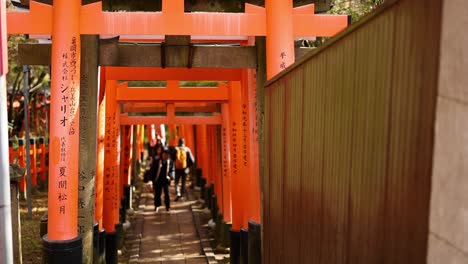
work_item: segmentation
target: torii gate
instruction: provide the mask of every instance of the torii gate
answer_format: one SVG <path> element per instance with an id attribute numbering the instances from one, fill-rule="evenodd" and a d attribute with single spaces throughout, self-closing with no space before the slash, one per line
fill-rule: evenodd
<path id="1" fill-rule="evenodd" d="M 332 36 L 346 27 L 348 23 L 348 16 L 330 16 L 313 14 L 313 5 L 293 9 L 292 1 L 276 0 L 266 0 L 266 9 L 250 5 L 246 5 L 246 12 L 242 14 L 216 13 L 184 13 L 183 0 L 163 0 L 163 12 L 148 13 L 144 12 L 124 13 L 103 12 L 101 2 L 81 6 L 80 0 L 55 0 L 52 7 L 31 1 L 30 12 L 8 12 L 8 34 L 49 34 L 53 35 L 52 54 L 51 111 L 51 125 L 50 180 L 49 191 L 49 233 L 44 239 L 45 249 L 61 248 L 57 251 L 50 250 L 44 257 L 46 261 L 61 260 L 81 262 L 81 242 L 76 230 L 77 222 L 77 170 L 79 123 L 78 119 L 80 71 L 80 34 L 111 35 L 180 35 L 203 36 L 267 36 L 267 75 L 269 79 L 294 62 L 294 37 L 315 36 Z"/>
<path id="2" fill-rule="evenodd" d="M 228 85 L 220 83 L 217 87 L 178 87 L 178 81 L 167 81 L 167 87 L 147 88 L 130 88 L 123 84 L 117 84 L 115 80 L 106 82 L 106 104 L 113 104 L 109 113 L 106 109 L 106 116 L 112 119 L 116 118 L 118 124 L 123 125 L 150 124 L 188 124 L 221 125 L 223 148 L 222 154 L 223 158 L 222 180 L 220 174 L 210 170 L 208 179 L 209 184 L 213 184 L 220 202 L 220 210 L 225 222 L 232 222 L 233 230 L 230 237 L 237 237 L 231 244 L 237 243 L 239 247 L 231 246 L 232 249 L 239 248 L 241 229 L 246 233 L 249 225 L 249 219 L 260 224 L 260 202 L 258 172 L 258 161 L 255 165 L 256 151 L 259 147 L 254 145 L 255 140 L 253 133 L 249 127 L 254 127 L 255 116 L 248 116 L 248 112 L 255 112 L 255 84 L 247 82 L 253 80 L 253 75 L 243 70 L 218 70 L 221 72 L 226 71 L 231 74 L 218 74 L 210 69 L 200 69 L 196 70 L 197 75 L 193 75 L 192 70 L 181 69 L 182 74 L 172 74 L 168 76 L 154 74 L 166 70 L 156 69 L 149 69 L 143 74 L 136 68 L 121 71 L 117 68 L 105 67 L 105 73 L 106 79 L 110 78 L 121 79 L 117 73 L 122 73 L 123 78 L 134 79 L 157 80 L 165 79 L 169 77 L 178 77 L 187 80 L 195 78 L 202 80 L 209 80 L 213 79 L 230 80 Z M 222 115 L 216 114 L 209 116 L 175 116 L 175 104 L 181 102 L 196 109 L 199 101 L 222 103 Z M 167 116 L 130 116 L 125 113 L 119 115 L 115 113 L 116 103 L 124 103 L 124 109 L 133 109 L 152 112 L 159 101 L 161 112 L 167 112 Z M 215 151 L 215 134 L 211 129 L 204 133 L 205 141 L 213 140 L 208 145 Z M 108 211 L 108 219 L 112 219 L 105 228 L 111 231 L 116 220 L 111 217 L 113 213 Z M 105 144 L 116 146 L 120 145 L 112 142 L 118 139 L 112 136 L 114 139 Z M 116 190 L 115 186 L 106 186 L 106 190 Z M 110 203 L 105 208 L 115 208 Z M 137 103 L 141 106 L 136 106 L 128 103 Z M 108 134 L 115 135 L 112 129 Z M 105 254 L 115 255 L 113 251 Z M 204 163 L 204 169 L 210 167 Z M 113 124 L 114 129 L 120 125 Z M 115 149 L 111 152 L 120 152 Z M 209 153 L 205 150 L 201 153 Z M 211 108 L 210 112 L 216 110 Z M 196 102 L 190 104 L 186 102 Z"/>

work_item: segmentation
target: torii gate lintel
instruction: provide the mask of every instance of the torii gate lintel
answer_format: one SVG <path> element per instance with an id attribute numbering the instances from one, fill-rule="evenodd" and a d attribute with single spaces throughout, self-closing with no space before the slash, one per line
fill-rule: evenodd
<path id="1" fill-rule="evenodd" d="M 80 34 L 118 35 L 180 35 L 203 36 L 267 36 L 267 15 L 264 8 L 246 3 L 245 13 L 214 13 L 208 12 L 184 13 L 183 0 L 163 0 L 163 12 L 110 12 L 102 11 L 102 1 L 82 6 L 80 14 Z M 314 15 L 314 5 L 309 5 L 292 9 L 294 34 L 295 37 L 317 36 L 333 36 L 348 26 L 348 17 L 344 15 Z M 52 34 L 52 7 L 46 4 L 30 1 L 30 12 L 8 12 L 8 34 Z M 161 25 L 156 27 L 149 25 Z"/>

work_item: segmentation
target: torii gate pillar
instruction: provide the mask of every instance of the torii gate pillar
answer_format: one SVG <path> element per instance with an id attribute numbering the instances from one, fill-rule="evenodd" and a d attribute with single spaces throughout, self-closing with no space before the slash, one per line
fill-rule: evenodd
<path id="1" fill-rule="evenodd" d="M 56 0 L 53 4 L 53 19 L 52 34 L 53 38 L 52 49 L 51 79 L 50 130 L 49 185 L 48 208 L 48 234 L 43 237 L 43 257 L 44 263 L 82 263 L 82 241 L 77 231 L 78 223 L 78 168 L 79 140 L 79 116 L 80 62 L 80 20 L 81 0 Z"/>
<path id="2" fill-rule="evenodd" d="M 0 209 L 0 263 L 13 263 L 14 259 L 13 252 L 12 224 L 11 211 L 10 188 L 8 142 L 8 125 L 7 112 L 6 75 L 8 70 L 7 49 L 6 14 L 6 0 L 0 0 L 0 128 Z"/>
<path id="3" fill-rule="evenodd" d="M 290 65 L 294 63 L 295 60 L 294 49 L 293 18 L 293 0 L 265 0 L 267 27 L 266 43 L 267 61 L 267 79 L 270 79 Z"/>

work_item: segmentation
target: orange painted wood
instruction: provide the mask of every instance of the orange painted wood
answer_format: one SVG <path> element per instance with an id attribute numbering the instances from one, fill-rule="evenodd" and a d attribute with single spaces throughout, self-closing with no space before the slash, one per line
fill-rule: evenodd
<path id="1" fill-rule="evenodd" d="M 105 151 L 105 131 L 106 129 L 105 124 L 106 102 L 105 95 L 99 105 L 98 118 L 98 133 L 97 156 L 96 172 L 95 185 L 95 219 L 99 224 L 99 228 L 102 229 L 103 227 L 103 204 L 104 182 L 104 173 Z"/>
<path id="2" fill-rule="evenodd" d="M 101 103 L 103 101 L 105 93 L 105 88 L 107 77 L 107 68 L 109 67 L 100 66 L 99 75 L 99 103 Z M 115 80 L 116 79 L 110 78 L 108 79 L 113 80 Z"/>
<path id="3" fill-rule="evenodd" d="M 120 127 L 123 134 L 121 144 L 120 167 L 121 169 L 120 174 L 121 182 L 120 195 L 120 199 L 122 199 L 124 195 L 124 188 L 130 185 L 131 170 L 130 169 L 131 161 L 130 163 L 131 155 L 131 138 L 132 134 L 131 125 L 124 125 Z"/>
<path id="4" fill-rule="evenodd" d="M 274 76 L 279 73 L 287 67 L 293 64 L 295 60 L 293 34 L 293 1 L 275 0 L 265 0 L 267 27 L 266 47 L 267 61 L 267 79 L 270 79 Z"/>
<path id="5" fill-rule="evenodd" d="M 103 225 L 107 232 L 111 233 L 115 231 L 115 226 L 118 222 L 118 214 L 120 205 L 119 196 L 119 152 L 120 142 L 119 127 L 117 110 L 117 104 L 115 98 L 115 93 L 117 86 L 117 82 L 109 80 L 106 83 L 106 102 L 105 125 L 105 143 L 104 147 L 105 151 L 104 164 L 104 189 L 103 202 L 104 206 L 103 219 Z"/>
<path id="6" fill-rule="evenodd" d="M 146 131 L 148 139 L 149 144 L 151 145 L 154 140 L 153 135 L 154 137 L 153 128 L 152 129 L 153 125 L 153 124 L 148 124 L 146 127 Z"/>
<path id="7" fill-rule="evenodd" d="M 7 23 L 6 15 L 7 17 L 6 8 L 6 0 L 0 0 L 0 76 L 2 75 L 6 75 L 8 71 L 8 55 L 7 34 L 7 29 L 6 25 Z"/>
<path id="8" fill-rule="evenodd" d="M 249 135 L 248 139 L 249 143 L 249 157 L 248 159 L 250 171 L 249 180 L 249 196 L 248 219 L 255 221 L 257 223 L 261 223 L 261 211 L 260 188 L 259 159 L 258 129 L 257 120 L 257 104 L 256 100 L 257 96 L 256 75 L 255 70 L 247 70 L 247 85 L 248 83 L 247 96 L 248 100 L 247 105 L 249 116 L 248 121 Z"/>
<path id="9" fill-rule="evenodd" d="M 34 141 L 30 140 L 32 141 L 30 145 L 30 153 L 31 171 L 31 185 L 33 186 L 37 186 L 37 153 L 37 147 L 35 139 Z"/>
<path id="10" fill-rule="evenodd" d="M 207 153 L 207 148 L 206 144 L 207 136 L 207 125 L 196 124 L 196 129 L 196 163 L 198 168 L 202 169 L 202 174 L 204 177 L 207 172 L 206 158 L 205 153 Z"/>
<path id="11" fill-rule="evenodd" d="M 144 81 L 153 80 L 160 80 L 203 81 L 209 80 L 214 81 L 220 81 L 241 80 L 241 70 L 239 69 L 206 68 L 194 68 L 190 69 L 186 68 L 168 68 L 138 67 L 106 67 L 106 74 L 109 79 L 116 80 L 140 80 Z"/>
<path id="12" fill-rule="evenodd" d="M 131 185 L 131 180 L 132 180 L 134 175 L 133 170 L 134 169 L 133 164 L 133 159 L 135 158 L 133 155 L 134 134 L 134 125 L 130 125 L 130 139 L 129 146 L 130 150 L 129 159 L 129 167 L 128 165 L 129 171 L 129 185 Z"/>
<path id="13" fill-rule="evenodd" d="M 186 136 L 185 126 L 183 125 L 179 125 L 178 128 L 178 134 L 179 138 L 185 138 Z M 175 107 L 172 103 L 171 105 L 172 109 L 171 113 L 175 116 Z M 170 114 L 168 113 L 167 115 L 169 116 Z"/>
<path id="14" fill-rule="evenodd" d="M 243 76 L 241 84 L 241 113 L 242 117 L 240 125 L 240 132 L 241 136 L 240 149 L 241 156 L 240 157 L 240 166 L 241 172 L 240 177 L 245 190 L 242 196 L 242 210 L 243 208 L 242 226 L 244 229 L 248 229 L 249 211 L 251 200 L 251 188 L 250 184 L 251 172 L 251 164 L 252 154 L 250 151 L 250 140 L 252 132 L 250 128 L 249 120 L 251 117 L 249 106 L 249 94 L 248 92 L 250 83 L 249 82 L 249 72 L 246 68 L 243 72 Z"/>
<path id="15" fill-rule="evenodd" d="M 46 155 L 47 149 L 46 151 L 45 143 L 40 143 L 39 147 L 40 151 L 40 177 L 41 181 L 45 181 L 47 180 L 46 173 L 47 168 L 48 168 L 46 164 Z"/>
<path id="16" fill-rule="evenodd" d="M 205 177 L 207 181 L 207 186 L 214 184 L 213 170 L 212 157 L 213 159 L 212 146 L 212 140 L 211 140 L 213 136 L 213 126 L 209 125 L 207 125 L 207 130 L 206 137 L 207 135 L 206 142 L 206 147 L 207 151 L 203 155 L 205 156 L 206 166 L 206 170 Z"/>
<path id="17" fill-rule="evenodd" d="M 79 100 L 80 78 L 80 39 L 79 28 L 81 1 L 77 0 L 56 0 L 53 6 L 53 22 L 52 31 L 55 39 L 52 44 L 51 73 L 50 133 L 49 177 L 48 204 L 48 238 L 57 241 L 73 239 L 77 237 L 78 215 L 78 167 L 79 145 Z M 43 21 L 48 23 L 51 9 L 43 7 L 40 15 L 32 20 L 20 21 L 34 28 Z M 39 12 L 33 10 L 32 14 L 39 15 Z"/>
<path id="18" fill-rule="evenodd" d="M 12 163 L 14 163 L 14 159 L 16 155 L 14 150 L 13 147 L 14 146 L 9 146 L 9 161 L 10 165 Z"/>
<path id="19" fill-rule="evenodd" d="M 140 156 L 141 150 L 141 142 L 140 144 L 141 138 L 141 125 L 137 123 L 137 130 L 136 142 L 135 142 L 137 150 L 137 155 L 136 159 L 139 161 L 140 161 L 141 155 Z M 127 123 L 122 123 L 122 121 L 123 117 L 121 116 L 120 120 L 122 125 Z"/>
<path id="20" fill-rule="evenodd" d="M 26 167 L 25 150 L 25 145 L 23 144 L 24 145 L 19 145 L 18 152 L 19 162 L 18 162 L 20 167 L 24 168 Z M 23 177 L 20 181 L 19 188 L 21 192 L 25 192 L 26 190 L 26 177 Z"/>
<path id="21" fill-rule="evenodd" d="M 228 92 L 226 88 L 220 87 L 208 87 L 204 88 L 196 87 L 183 87 L 151 88 L 141 88 L 131 87 L 117 90 L 117 101 L 124 102 L 136 101 L 139 102 L 164 101 L 164 102 L 183 101 L 189 102 L 192 101 L 201 101 L 205 102 L 210 101 L 228 101 Z"/>
<path id="22" fill-rule="evenodd" d="M 175 122 L 162 122 L 160 123 L 169 124 L 169 145 L 173 146 L 177 146 L 178 144 L 178 138 L 177 127 L 177 123 Z"/>
<path id="23" fill-rule="evenodd" d="M 221 149 L 220 142 L 220 131 L 219 126 L 215 126 L 214 128 L 215 132 L 213 139 L 213 147 L 214 145 L 213 154 L 214 158 L 212 166 L 214 167 L 215 182 L 215 186 L 219 211 L 220 211 L 222 215 L 224 210 L 223 205 L 223 181 L 221 165 L 222 156 L 220 151 Z"/>
<path id="24" fill-rule="evenodd" d="M 293 33 L 295 37 L 308 37 L 312 36 L 331 37 L 337 34 L 348 27 L 348 15 L 338 15 L 334 16 L 326 15 L 315 15 L 313 16 L 301 14 L 297 14 L 292 16 L 293 24 Z M 305 27 L 298 27 L 298 25 L 308 25 Z M 312 31 L 315 34 L 311 34 Z"/>
<path id="25" fill-rule="evenodd" d="M 125 156 L 124 151 L 126 143 L 127 136 L 126 133 L 127 133 L 126 128 L 128 126 L 120 126 L 121 134 L 120 147 L 121 153 L 120 151 L 119 164 L 119 173 L 120 177 L 119 186 L 119 201 L 121 201 L 123 197 L 124 193 L 124 186 L 125 162 Z"/>
<path id="26" fill-rule="evenodd" d="M 136 143 L 137 145 L 137 159 L 140 160 L 141 160 L 141 154 L 144 150 L 144 145 L 145 131 L 145 127 L 143 123 L 136 123 L 137 127 L 137 139 Z M 129 123 L 123 122 L 122 123 L 122 118 L 120 118 L 120 124 L 122 125 L 126 125 Z"/>
<path id="27" fill-rule="evenodd" d="M 9 34 L 23 34 L 19 32 L 24 32 L 24 34 L 50 34 L 53 32 L 53 10 L 52 6 L 45 4 L 39 3 L 34 1 L 30 1 L 29 12 L 24 12 L 20 11 L 7 13 L 7 30 Z"/>
<path id="28" fill-rule="evenodd" d="M 176 116 L 172 118 L 163 116 L 129 116 L 126 114 L 121 114 L 120 117 L 121 117 L 120 121 L 122 125 L 129 125 L 144 124 L 148 125 L 155 124 L 222 124 L 222 119 L 219 114 L 215 114 L 211 116 Z"/>
<path id="29" fill-rule="evenodd" d="M 226 222 L 232 222 L 232 201 L 231 196 L 232 192 L 231 187 L 231 148 L 230 143 L 231 139 L 230 130 L 230 111 L 228 103 L 222 103 L 222 125 L 221 129 L 222 149 L 222 167 L 223 197 L 222 201 L 223 205 L 223 220 Z"/>
<path id="30" fill-rule="evenodd" d="M 297 7 L 293 9 L 293 13 L 294 15 L 301 14 L 308 14 L 306 15 L 314 14 L 315 12 L 315 5 L 313 4 L 307 4 L 309 5 L 305 5 L 298 7 Z"/>
<path id="31" fill-rule="evenodd" d="M 211 178 L 214 185 L 215 190 L 215 194 L 219 197 L 218 195 L 219 193 L 219 189 L 217 192 L 216 190 L 219 183 L 217 180 L 216 169 L 216 161 L 215 150 L 216 144 L 215 140 L 216 134 L 216 126 L 211 125 L 211 137 L 209 138 L 210 142 L 210 151 L 211 157 L 210 161 L 211 173 Z"/>
<path id="32" fill-rule="evenodd" d="M 102 12 L 102 5 L 100 1 L 97 3 L 83 6 L 83 17 L 81 28 L 83 34 L 115 34 L 160 35 L 192 35 L 215 36 L 251 36 L 264 35 L 265 29 L 265 22 L 264 17 L 260 14 L 224 13 L 209 13 L 203 12 L 183 13 L 183 8 L 176 11 L 177 7 L 175 8 L 168 7 L 166 12 L 134 12 L 130 13 L 120 12 Z M 165 0 L 168 4 L 174 0 Z"/>
<path id="33" fill-rule="evenodd" d="M 230 130 L 231 138 L 230 142 L 231 148 L 231 173 L 232 181 L 231 179 L 232 199 L 232 230 L 239 231 L 242 226 L 243 214 L 244 214 L 243 201 L 243 197 L 246 187 L 241 174 L 245 171 L 241 167 L 241 159 L 242 151 L 241 153 L 242 137 L 241 133 L 242 113 L 241 88 L 240 82 L 229 82 L 230 98 L 229 104 L 230 110 Z"/>
<path id="34" fill-rule="evenodd" d="M 129 35 L 184 35 L 207 36 L 217 36 L 221 40 L 226 37 L 251 36 L 268 36 L 268 26 L 267 15 L 257 8 L 256 12 L 236 13 L 212 13 L 204 12 L 182 13 L 183 9 L 174 0 L 164 0 L 164 4 L 167 8 L 162 12 L 102 12 L 102 1 L 82 6 L 80 32 L 82 34 Z M 312 13 L 306 13 L 310 7 L 300 9 L 296 12 L 292 12 L 292 1 L 291 4 L 291 15 L 294 14 L 294 25 L 291 37 L 316 36 L 332 36 L 347 26 L 347 16 L 333 15 L 323 15 L 323 19 Z M 31 12 L 8 12 L 8 34 L 52 34 L 52 10 L 48 5 L 34 3 L 31 7 Z M 282 13 L 277 21 L 283 21 Z M 253 10 L 253 7 L 245 10 Z"/>
<path id="35" fill-rule="evenodd" d="M 182 127 L 184 127 L 185 135 L 184 134 L 186 144 L 192 151 L 193 153 L 194 147 L 194 126 L 191 124 L 183 124 Z"/>
<path id="36" fill-rule="evenodd" d="M 143 153 L 145 149 L 144 145 L 145 139 L 145 125 L 140 125 L 140 129 L 139 142 L 140 153 Z"/>

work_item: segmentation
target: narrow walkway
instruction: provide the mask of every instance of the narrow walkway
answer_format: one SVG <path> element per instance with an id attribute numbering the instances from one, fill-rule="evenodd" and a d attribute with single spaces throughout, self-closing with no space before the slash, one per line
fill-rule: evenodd
<path id="1" fill-rule="evenodd" d="M 188 263 L 192 264 L 201 263 L 209 263 L 203 252 L 200 239 L 195 227 L 190 206 L 196 203 L 194 200 L 181 202 L 174 202 L 175 196 L 174 186 L 171 186 L 171 212 L 167 214 L 163 205 L 158 212 L 154 212 L 153 195 L 144 189 L 140 199 L 139 207 L 135 214 L 131 229 L 130 240 L 127 244 L 130 257 L 129 263 Z"/>

